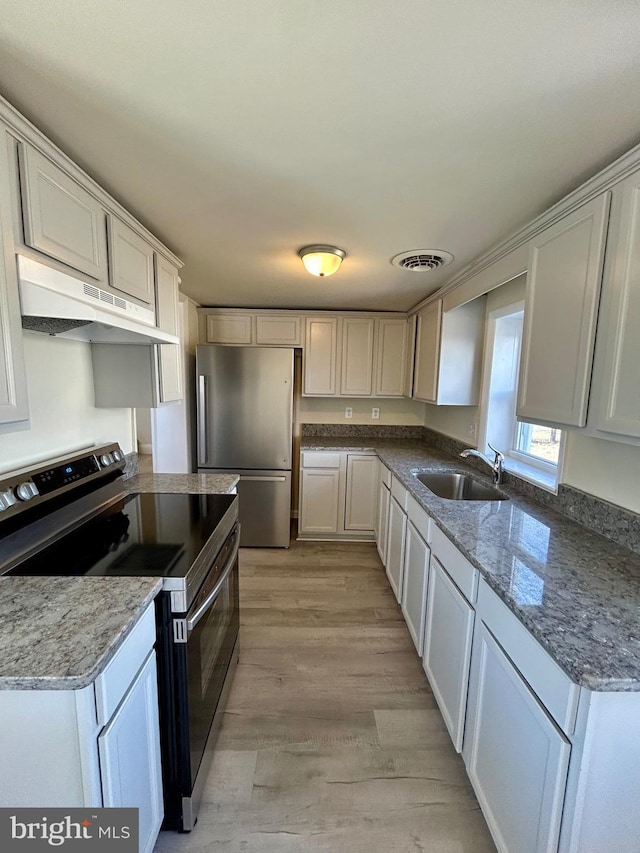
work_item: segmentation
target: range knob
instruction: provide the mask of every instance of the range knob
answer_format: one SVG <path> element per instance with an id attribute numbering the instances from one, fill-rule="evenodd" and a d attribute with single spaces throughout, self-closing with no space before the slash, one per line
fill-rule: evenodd
<path id="1" fill-rule="evenodd" d="M 38 490 L 34 483 L 29 481 L 19 484 L 14 491 L 16 497 L 21 501 L 27 501 L 39 495 Z"/>
<path id="2" fill-rule="evenodd" d="M 118 462 L 122 460 L 123 456 L 121 452 L 118 450 L 116 450 L 111 453 L 114 462 L 115 461 Z"/>
<path id="3" fill-rule="evenodd" d="M 10 507 L 18 502 L 12 490 L 8 490 L 0 493 L 0 511 L 10 508 Z"/>
<path id="4" fill-rule="evenodd" d="M 114 462 L 112 453 L 108 453 L 100 456 L 99 458 L 99 462 L 102 467 L 106 467 Z"/>

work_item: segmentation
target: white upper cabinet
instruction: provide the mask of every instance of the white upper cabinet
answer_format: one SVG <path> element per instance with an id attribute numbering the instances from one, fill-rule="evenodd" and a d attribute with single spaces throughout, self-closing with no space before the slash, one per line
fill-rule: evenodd
<path id="1" fill-rule="evenodd" d="M 222 314 L 207 314 L 205 320 L 205 329 L 204 342 L 213 344 L 240 345 L 251 345 L 253 341 L 253 317 L 249 314 L 220 313 Z"/>
<path id="2" fill-rule="evenodd" d="M 636 172 L 614 187 L 602 300 L 597 335 L 592 398 L 593 414 L 589 419 L 589 425 L 599 437 L 619 440 L 620 436 L 640 440 L 640 184 L 640 172 Z"/>
<path id="3" fill-rule="evenodd" d="M 306 322 L 304 357 L 304 380 L 303 393 L 308 396 L 334 396 L 337 390 L 336 373 L 337 361 L 338 317 L 307 317 Z"/>
<path id="4" fill-rule="evenodd" d="M 304 350 L 304 379 L 303 394 L 309 396 L 376 397 L 402 397 L 405 391 L 405 374 L 407 359 L 408 324 L 405 316 L 376 317 L 368 315 L 358 316 L 336 314 L 319 317 L 307 317 Z"/>
<path id="5" fill-rule="evenodd" d="M 477 405 L 479 401 L 481 362 L 485 323 L 486 299 L 482 297 L 443 313 L 443 300 L 439 299 L 428 305 L 418 314 L 413 393 L 412 398 L 441 405 Z"/>
<path id="6" fill-rule="evenodd" d="M 154 306 L 154 254 L 152 246 L 124 222 L 114 215 L 108 216 L 110 283 L 112 287 L 150 306 Z"/>
<path id="7" fill-rule="evenodd" d="M 375 321 L 373 319 L 345 317 L 342 321 L 342 347 L 340 392 L 342 396 L 362 396 L 369 397 L 372 393 L 373 354 Z"/>
<path id="8" fill-rule="evenodd" d="M 22 340 L 22 332 L 15 259 L 11 234 L 11 216 L 9 203 L 7 149 L 4 127 L 0 124 L 0 423 L 22 422 L 28 418 L 28 402 Z"/>
<path id="9" fill-rule="evenodd" d="M 384 397 L 402 397 L 405 393 L 408 344 L 408 321 L 403 318 L 381 318 L 377 320 L 375 385 L 374 390 L 375 396 Z"/>
<path id="10" fill-rule="evenodd" d="M 179 281 L 178 269 L 169 261 L 156 253 L 155 260 L 156 288 L 156 314 L 158 328 L 173 335 L 180 336 L 178 295 Z M 182 369 L 181 346 L 172 344 L 158 345 L 159 379 L 160 402 L 170 402 L 182 399 Z"/>
<path id="11" fill-rule="evenodd" d="M 524 327 L 518 391 L 517 416 L 526 421 L 556 425 L 582 427 L 586 422 L 594 343 L 607 232 L 610 192 L 605 192 L 541 233 L 531 241 L 524 318 Z"/>
<path id="12" fill-rule="evenodd" d="M 101 282 L 107 282 L 107 256 L 105 226 L 105 212 L 99 201 L 56 165 L 34 148 L 25 143 L 18 146 L 24 234 L 25 244 Z"/>
<path id="13" fill-rule="evenodd" d="M 297 347 L 302 345 L 301 335 L 302 317 L 296 316 L 269 314 L 256 315 L 255 321 L 256 325 L 256 344 L 261 345 Z"/>
<path id="14" fill-rule="evenodd" d="M 428 402 L 437 402 L 438 381 L 441 321 L 442 317 L 442 300 L 438 300 L 426 307 L 418 316 L 413 398 Z"/>

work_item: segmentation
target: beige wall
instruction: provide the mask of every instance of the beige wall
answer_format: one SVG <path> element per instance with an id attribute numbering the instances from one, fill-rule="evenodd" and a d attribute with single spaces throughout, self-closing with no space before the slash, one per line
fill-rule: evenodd
<path id="1" fill-rule="evenodd" d="M 395 399 L 329 398 L 320 398 L 300 397 L 298 409 L 298 419 L 300 423 L 378 424 L 413 425 L 423 425 L 425 416 L 425 404 L 405 398 Z M 380 408 L 380 419 L 374 420 L 371 416 L 372 407 Z M 345 407 L 353 408 L 353 416 L 350 420 L 344 417 Z"/>
<path id="2" fill-rule="evenodd" d="M 94 397 L 90 345 L 36 333 L 23 333 L 30 409 L 30 421 L 25 428 L 15 430 L 16 425 L 0 425 L 0 471 L 6 471 L 36 463 L 41 460 L 65 453 L 93 443 L 100 444 L 118 441 L 126 454 L 134 449 L 134 426 L 131 409 L 96 409 L 93 404 Z"/>
<path id="3" fill-rule="evenodd" d="M 640 447 L 592 438 L 575 431 L 567 431 L 565 447 L 565 458 L 561 482 L 636 512 L 640 513 Z M 474 445 L 476 439 L 471 437 L 471 430 L 477 423 L 480 417 L 480 407 L 439 407 L 427 404 L 425 414 L 425 425 L 444 434 Z M 487 313 L 493 310 L 523 299 L 525 294 L 525 275 L 520 277 L 490 292 L 487 297 Z"/>

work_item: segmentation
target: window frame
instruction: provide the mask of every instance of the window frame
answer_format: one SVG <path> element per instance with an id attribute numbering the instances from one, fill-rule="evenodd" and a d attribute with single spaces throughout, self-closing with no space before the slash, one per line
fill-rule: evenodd
<path id="1" fill-rule="evenodd" d="M 514 370 L 515 386 L 512 393 L 514 415 L 512 423 L 505 425 L 504 430 L 510 440 L 503 442 L 504 447 L 495 444 L 505 457 L 503 464 L 504 470 L 553 493 L 557 493 L 562 473 L 566 435 L 566 431 L 559 428 L 561 434 L 557 466 L 516 448 L 519 424 L 531 422 L 518 419 L 515 410 L 517 403 L 517 385 L 519 380 L 522 337 L 520 338 L 517 368 Z M 486 326 L 479 422 L 478 445 L 479 449 L 491 457 L 492 453 L 488 445 L 490 439 L 488 433 L 491 402 L 492 378 L 496 340 L 497 324 L 500 319 L 524 313 L 524 300 L 519 300 L 488 312 Z"/>

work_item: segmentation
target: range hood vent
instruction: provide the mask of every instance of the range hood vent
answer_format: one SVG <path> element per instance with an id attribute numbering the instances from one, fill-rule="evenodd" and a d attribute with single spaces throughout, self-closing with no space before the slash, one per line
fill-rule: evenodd
<path id="1" fill-rule="evenodd" d="M 18 255 L 18 274 L 23 328 L 56 336 L 97 343 L 130 344 L 179 344 L 179 338 L 155 328 L 155 314 L 151 309 L 117 296 L 25 256 Z"/>

